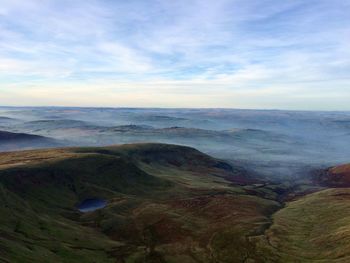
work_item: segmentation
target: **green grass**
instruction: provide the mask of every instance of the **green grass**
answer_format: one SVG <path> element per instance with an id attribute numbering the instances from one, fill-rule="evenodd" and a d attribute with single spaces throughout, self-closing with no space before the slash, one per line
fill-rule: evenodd
<path id="1" fill-rule="evenodd" d="M 82 226 L 78 223 L 67 219 L 58 215 L 55 216 L 47 214 L 33 208 L 30 201 L 24 200 L 0 185 L 0 226 L 0 249 L 2 252 L 0 258 L 12 262 L 83 262 L 114 262 L 109 260 L 108 250 L 112 250 L 121 245 L 119 242 L 112 241 L 108 237 L 93 229 Z"/>
<path id="2" fill-rule="evenodd" d="M 345 189 L 323 191 L 308 195 L 289 203 L 283 209 L 280 201 L 283 196 L 300 195 L 317 189 L 308 184 L 302 184 L 298 187 L 289 184 L 254 184 L 242 186 L 230 180 L 240 174 L 240 169 L 233 168 L 221 161 L 187 147 L 157 144 L 137 144 L 111 147 L 54 149 L 0 154 L 0 261 L 11 262 L 179 262 L 187 263 L 210 262 L 309 262 L 313 260 L 319 262 L 346 262 L 350 241 L 348 237 L 350 221 L 350 208 L 347 196 L 335 191 L 349 191 Z M 108 200 L 106 208 L 84 214 L 77 211 L 76 205 L 83 200 L 92 196 Z"/>
<path id="3" fill-rule="evenodd" d="M 61 158 L 26 165 L 12 166 L 6 169 L 0 170 L 0 189 L 1 205 L 0 209 L 1 237 L 0 248 L 3 259 L 12 262 L 116 262 L 112 252 L 116 248 L 124 244 L 113 240 L 97 227 L 83 226 L 84 220 L 74 207 L 85 198 L 98 197 L 113 200 L 113 198 L 127 197 L 131 200 L 133 196 L 144 199 L 157 193 L 162 192 L 171 187 L 171 182 L 150 175 L 140 169 L 131 162 L 117 156 L 98 154 L 82 154 Z M 28 152 L 28 158 L 35 158 L 35 152 Z M 91 215 L 96 222 L 98 213 Z M 38 150 L 38 155 L 42 154 Z"/>
<path id="4" fill-rule="evenodd" d="M 275 256 L 277 262 L 350 262 L 350 189 L 327 189 L 300 198 L 287 204 L 286 207 L 277 212 L 273 217 L 273 225 L 266 231 L 266 235 L 262 240 L 260 244 L 262 248 L 270 250 Z"/>

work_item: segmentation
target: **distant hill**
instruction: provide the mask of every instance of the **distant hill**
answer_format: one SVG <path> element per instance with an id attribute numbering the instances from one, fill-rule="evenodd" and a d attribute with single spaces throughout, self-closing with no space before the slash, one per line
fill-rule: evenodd
<path id="1" fill-rule="evenodd" d="M 9 125 L 17 123 L 20 120 L 12 118 L 4 116 L 0 116 L 0 125 Z"/>
<path id="2" fill-rule="evenodd" d="M 15 119 L 8 117 L 0 116 L 0 122 L 3 121 L 10 121 L 15 120 Z"/>
<path id="3" fill-rule="evenodd" d="M 15 133 L 3 131 L 0 131 L 0 142 L 7 142 L 13 140 L 17 140 L 15 141 L 22 140 L 31 140 L 46 139 L 45 137 L 41 136 L 28 134 L 22 133 Z"/>
<path id="4" fill-rule="evenodd" d="M 69 128 L 73 128 L 77 127 L 82 128 L 88 126 L 86 122 L 78 120 L 64 119 L 53 119 L 49 120 L 38 120 L 26 122 L 17 126 L 20 128 L 26 129 L 30 128 L 34 130 L 37 129 L 44 129 L 51 130 L 49 129 Z"/>
<path id="5" fill-rule="evenodd" d="M 140 143 L 136 144 L 127 144 L 116 147 L 103 147 L 101 151 L 99 148 L 94 148 L 91 152 L 101 152 L 105 154 L 119 155 L 132 160 L 135 162 L 139 162 L 151 166 L 155 166 L 159 169 L 162 167 L 172 168 L 180 170 L 192 171 L 198 173 L 202 172 L 221 177 L 233 182 L 245 184 L 246 183 L 250 183 L 255 181 L 242 167 L 234 167 L 227 163 L 205 154 L 191 147 L 167 144 L 153 143 Z M 90 151 L 86 147 L 83 151 Z"/>
<path id="6" fill-rule="evenodd" d="M 40 147 L 41 148 L 58 146 L 59 142 L 53 139 L 46 137 L 37 135 L 22 133 L 16 133 L 4 131 L 0 131 L 0 151 L 8 150 L 31 149 Z"/>
<path id="7" fill-rule="evenodd" d="M 316 172 L 315 176 L 315 180 L 322 185 L 328 186 L 331 187 L 350 187 L 350 164 L 346 164 L 342 165 L 331 167 L 325 170 Z"/>
<path id="8" fill-rule="evenodd" d="M 207 130 L 203 129 L 174 126 L 163 128 L 155 128 L 151 126 L 143 125 L 124 125 L 120 126 L 101 128 L 100 134 L 106 134 L 128 136 L 137 136 L 135 137 L 145 136 L 148 138 L 162 138 L 177 141 L 186 140 L 190 139 L 193 143 L 200 139 L 206 139 L 220 143 L 225 142 L 231 144 L 233 143 L 238 144 L 254 143 L 255 144 L 265 144 L 269 142 L 284 144 L 293 143 L 295 144 L 295 140 L 292 137 L 279 134 L 275 132 L 253 129 L 235 129 L 218 131 L 220 130 Z"/>

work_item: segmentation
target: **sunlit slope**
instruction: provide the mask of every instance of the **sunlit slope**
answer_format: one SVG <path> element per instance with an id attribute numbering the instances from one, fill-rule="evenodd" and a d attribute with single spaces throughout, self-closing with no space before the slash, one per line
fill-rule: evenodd
<path id="1" fill-rule="evenodd" d="M 1 154 L 0 188 L 1 204 L 0 231 L 1 240 L 0 244 L 1 256 L 5 261 L 16 262 L 115 262 L 110 254 L 121 244 L 110 239 L 97 229 L 83 226 L 79 221 L 79 214 L 74 207 L 85 198 L 97 196 L 107 199 L 125 194 L 136 194 L 142 198 L 149 191 L 157 191 L 168 187 L 170 183 L 147 174 L 131 163 L 118 157 L 96 154 L 76 154 L 67 150 L 44 150 Z"/>
<path id="2" fill-rule="evenodd" d="M 289 203 L 282 209 L 273 216 L 273 225 L 267 230 L 260 247 L 263 254 L 269 255 L 269 262 L 350 262 L 350 189 L 346 188 L 340 188 L 336 189 L 329 189 L 307 195 Z"/>
<path id="3" fill-rule="evenodd" d="M 322 185 L 333 187 L 350 187 L 350 164 L 343 164 L 345 165 L 341 165 L 333 167 L 332 167 L 324 171 L 322 171 L 316 174 L 316 181 Z"/>
<path id="4" fill-rule="evenodd" d="M 146 262 L 220 262 L 224 263 L 245 262 L 350 262 L 350 189 L 344 188 L 326 189 L 303 184 L 303 192 L 298 187 L 257 181 L 243 169 L 209 156 L 189 147 L 165 144 L 129 144 L 121 146 L 53 149 L 4 153 L 0 153 L 0 261 L 9 262 Z M 77 210 L 76 205 L 87 198 L 105 198 L 107 206 L 94 212 L 82 213 Z M 346 174 L 348 165 L 328 169 L 321 175 Z M 295 200 L 283 204 L 283 200 L 289 200 L 294 196 Z"/>
<path id="5" fill-rule="evenodd" d="M 248 194 L 241 182 L 246 172 L 188 147 L 158 144 L 136 144 L 130 145 L 96 148 L 72 148 L 17 152 L 0 154 L 0 184 L 1 208 L 0 240 L 1 260 L 8 262 L 195 262 L 240 262 L 246 258 L 258 259 L 254 251 L 254 242 L 247 238 L 251 235 L 261 234 L 269 223 L 269 216 L 279 208 L 279 204 L 275 201 Z M 83 214 L 77 211 L 76 206 L 82 199 L 96 197 L 107 199 L 108 205 L 104 208 L 94 212 Z M 240 178 L 239 185 L 235 180 Z"/>

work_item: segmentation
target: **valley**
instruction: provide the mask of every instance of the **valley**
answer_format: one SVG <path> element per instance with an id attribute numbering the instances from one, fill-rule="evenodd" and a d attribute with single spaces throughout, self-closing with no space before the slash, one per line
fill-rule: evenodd
<path id="1" fill-rule="evenodd" d="M 347 246 L 349 242 L 347 194 L 349 183 L 349 166 L 345 164 L 349 159 L 347 113 L 323 113 L 275 111 L 156 109 L 36 108 L 0 108 L 0 199 L 0 262 L 118 262 L 122 263 L 145 262 L 224 263 L 247 262 L 344 262 L 348 260 Z"/>
<path id="2" fill-rule="evenodd" d="M 0 263 L 350 263 L 350 0 L 321 1 L 235 0 L 131 0 L 0 0 Z"/>
<path id="3" fill-rule="evenodd" d="M 0 153 L 1 212 L 0 259 L 5 262 L 119 262 L 307 262 L 323 259 L 327 262 L 346 262 L 350 234 L 347 230 L 347 202 L 348 190 L 344 188 L 326 190 L 321 186 L 316 186 L 311 183 L 300 183 L 299 187 L 273 182 L 262 182 L 242 168 L 214 158 L 188 147 L 165 144 L 129 144 L 117 146 L 51 149 Z M 106 200 L 105 206 L 93 211 L 79 212 L 78 205 L 89 199 Z M 335 222 L 330 229 L 326 226 L 329 221 Z M 335 218 L 331 217 L 341 212 L 343 216 Z M 329 249 L 331 243 L 337 250 Z"/>

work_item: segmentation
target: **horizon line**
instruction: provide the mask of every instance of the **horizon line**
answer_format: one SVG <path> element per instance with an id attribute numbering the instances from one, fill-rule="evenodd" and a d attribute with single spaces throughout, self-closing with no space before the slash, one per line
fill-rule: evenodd
<path id="1" fill-rule="evenodd" d="M 245 108 L 223 107 L 170 107 L 172 106 L 166 107 L 150 107 L 128 106 L 73 106 L 53 105 L 47 106 L 49 105 L 39 105 L 33 106 L 23 105 L 19 106 L 15 105 L 0 105 L 0 108 L 70 108 L 93 109 L 147 109 L 180 110 L 235 110 L 258 111 L 278 111 L 301 112 L 350 112 L 350 110 L 324 110 L 318 109 L 320 110 L 310 109 L 293 109 L 271 108 Z"/>

